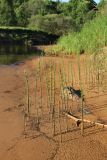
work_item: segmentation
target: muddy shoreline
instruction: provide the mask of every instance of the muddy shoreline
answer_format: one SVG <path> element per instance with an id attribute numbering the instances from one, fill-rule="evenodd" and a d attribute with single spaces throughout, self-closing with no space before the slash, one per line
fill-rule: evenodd
<path id="1" fill-rule="evenodd" d="M 63 135 L 63 143 L 60 143 L 60 136 L 57 136 L 52 139 L 47 136 L 43 133 L 37 132 L 37 136 L 32 138 L 33 137 L 24 138 L 23 129 L 24 122 L 23 121 L 23 108 L 24 102 L 23 104 L 24 92 L 24 78 L 23 73 L 25 69 L 33 72 L 35 68 L 35 65 L 39 58 L 37 57 L 30 60 L 26 60 L 24 63 L 16 65 L 10 65 L 0 66 L 0 159 L 5 160 L 50 160 L 88 160 L 107 160 L 107 129 L 100 129 L 94 126 L 85 130 L 85 136 L 81 138 L 80 130 L 76 130 L 72 132 Z M 103 96 L 99 101 L 99 105 L 96 105 L 96 108 L 92 107 L 94 114 L 93 116 L 103 115 L 105 118 L 107 114 L 105 110 L 101 112 L 99 106 L 100 105 L 102 105 L 102 101 L 106 104 L 106 97 Z M 61 58 L 57 57 L 52 59 L 58 64 L 62 62 Z M 75 59 L 70 58 L 65 58 L 65 64 L 72 60 L 75 65 Z M 97 103 L 98 99 L 89 99 L 89 103 Z M 47 63 L 52 57 L 45 57 Z M 93 118 L 92 115 L 88 117 Z M 68 67 L 65 65 L 65 69 Z M 95 96 L 92 93 L 91 96 Z M 33 74 L 30 75 L 33 76 Z"/>

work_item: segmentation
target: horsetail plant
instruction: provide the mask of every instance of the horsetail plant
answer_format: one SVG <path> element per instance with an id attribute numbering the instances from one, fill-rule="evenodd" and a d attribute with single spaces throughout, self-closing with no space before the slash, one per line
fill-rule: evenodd
<path id="1" fill-rule="evenodd" d="M 66 98 L 64 92 L 65 83 L 67 85 L 64 78 L 65 78 L 63 73 L 62 72 L 60 68 L 60 72 L 61 86 L 61 95 L 62 103 L 62 107 L 64 105 L 65 106 L 64 109 L 67 110 L 68 110 L 68 94 Z M 68 117 L 66 117 L 66 123 L 67 129 L 66 127 L 67 131 L 67 133 L 69 129 L 68 128 Z"/>
<path id="2" fill-rule="evenodd" d="M 55 124 L 56 126 L 55 122 L 56 124 L 55 119 L 56 118 L 55 111 L 56 113 L 55 106 L 56 106 L 55 102 L 56 104 L 55 99 L 55 88 L 56 82 L 55 84 L 56 80 L 56 76 L 55 78 L 56 74 L 56 67 L 54 63 L 53 66 L 54 64 L 53 68 L 54 66 L 53 77 L 53 119 L 54 133 L 55 136 Z"/>
<path id="3" fill-rule="evenodd" d="M 79 74 L 78 72 L 79 76 L 79 81 L 81 92 L 81 120 L 82 118 L 81 127 L 81 134 L 83 137 L 84 133 L 84 108 L 83 99 L 84 101 L 83 89 L 81 79 L 81 73 L 80 60 L 80 54 L 77 55 L 78 59 L 78 68 Z"/>
<path id="4" fill-rule="evenodd" d="M 29 77 L 27 72 L 25 71 L 24 70 L 25 80 L 25 87 L 26 93 L 25 91 L 26 95 L 26 101 L 27 109 L 26 107 L 28 117 L 29 117 L 30 111 L 30 99 L 29 86 Z"/>
<path id="5" fill-rule="evenodd" d="M 41 113 L 43 116 L 43 105 L 42 101 L 43 97 L 42 92 L 42 79 L 41 74 L 42 76 L 42 71 L 41 66 L 42 68 L 41 63 L 41 57 L 39 60 L 39 68 L 38 69 L 39 75 L 40 89 L 40 103 Z"/>
<path id="6" fill-rule="evenodd" d="M 37 86 L 38 74 L 36 70 L 35 75 L 35 79 L 34 88 L 34 92 L 35 96 L 34 94 L 35 98 L 35 108 L 37 120 L 38 129 L 39 127 L 39 115 L 37 101 Z"/>
<path id="7" fill-rule="evenodd" d="M 62 131 L 61 122 L 60 117 L 61 119 L 60 114 L 60 100 L 58 106 L 59 104 L 58 108 L 59 106 L 59 122 L 60 134 L 60 138 L 62 144 Z"/>

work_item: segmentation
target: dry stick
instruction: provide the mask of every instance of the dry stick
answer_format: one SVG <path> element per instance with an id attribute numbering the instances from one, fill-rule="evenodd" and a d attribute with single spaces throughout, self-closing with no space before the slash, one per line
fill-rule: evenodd
<path id="1" fill-rule="evenodd" d="M 72 119 L 77 123 L 79 122 L 79 124 L 82 123 L 82 119 L 78 118 L 74 116 L 69 113 L 65 112 L 63 112 L 66 116 Z M 83 121 L 87 123 L 90 123 L 91 124 L 100 126 L 104 128 L 107 128 L 107 125 L 97 122 L 84 119 Z"/>
<path id="2" fill-rule="evenodd" d="M 78 62 L 79 76 L 79 80 L 81 91 L 81 116 L 82 120 L 81 127 L 81 134 L 83 137 L 84 133 L 84 112 L 83 99 L 83 91 L 81 79 L 81 74 L 80 61 L 80 55 L 78 53 Z"/>

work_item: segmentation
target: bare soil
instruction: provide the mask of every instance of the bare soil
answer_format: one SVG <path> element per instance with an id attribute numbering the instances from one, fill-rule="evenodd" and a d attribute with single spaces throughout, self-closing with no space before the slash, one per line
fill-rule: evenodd
<path id="1" fill-rule="evenodd" d="M 26 60 L 23 64 L 6 66 L 0 66 L 0 160 L 107 160 L 107 129 L 96 126 L 92 126 L 88 124 L 85 124 L 84 136 L 81 136 L 81 131 L 79 126 L 78 128 L 73 120 L 69 119 L 62 115 L 61 119 L 61 124 L 59 125 L 59 120 L 56 113 L 56 133 L 53 137 L 53 123 L 51 123 L 51 117 L 46 116 L 49 112 L 49 106 L 47 106 L 47 97 L 45 77 L 49 73 L 49 69 L 50 61 L 56 65 L 56 78 L 55 80 L 56 84 L 56 88 L 55 92 L 56 96 L 56 109 L 57 114 L 59 110 L 58 105 L 61 100 L 60 91 L 60 68 L 64 67 L 63 68 L 66 74 L 67 84 L 65 85 L 72 86 L 71 82 L 70 73 L 68 72 L 71 61 L 72 63 L 75 76 L 74 83 L 74 88 L 80 89 L 80 85 L 78 79 L 78 70 L 77 59 L 74 57 L 68 57 L 64 58 L 56 57 L 44 57 L 43 60 L 44 65 L 43 65 L 41 74 L 42 80 L 42 103 L 43 105 L 40 111 L 40 117 L 43 113 L 43 120 L 41 120 L 40 129 L 39 131 L 34 128 L 31 124 L 29 129 L 26 128 L 26 137 L 25 139 L 24 122 L 24 96 L 25 83 L 24 70 L 28 71 L 30 84 L 31 106 L 30 111 L 32 116 L 35 112 L 34 99 L 34 82 L 35 68 L 37 68 L 39 61 L 39 57 L 30 60 Z M 90 113 L 83 116 L 87 119 L 94 121 L 98 121 L 102 123 L 107 124 L 107 92 L 106 86 L 93 87 L 94 85 L 90 85 L 86 79 L 83 73 L 85 73 L 84 67 L 85 61 L 85 56 L 81 56 L 80 62 L 81 60 L 82 79 L 84 82 L 84 91 L 87 106 L 90 112 Z M 68 108 L 74 115 L 80 117 L 82 112 L 78 112 L 77 103 L 68 100 Z M 38 95 L 40 95 L 40 82 L 38 82 Z M 40 98 L 41 97 L 37 96 L 38 101 L 36 105 L 39 106 L 40 104 Z M 61 142 L 60 125 L 62 130 L 62 144 Z M 67 129 L 66 124 L 67 124 L 69 129 L 67 133 Z M 107 83 L 106 79 L 104 83 Z M 86 80 L 88 84 L 85 84 Z"/>

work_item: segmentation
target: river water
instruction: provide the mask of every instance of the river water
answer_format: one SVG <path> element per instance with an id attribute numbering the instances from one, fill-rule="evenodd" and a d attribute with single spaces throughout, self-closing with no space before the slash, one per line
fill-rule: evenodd
<path id="1" fill-rule="evenodd" d="M 38 55 L 38 53 L 36 49 L 34 48 L 29 47 L 22 45 L 11 45 L 3 44 L 1 45 L 0 43 L 0 64 L 10 64 L 19 63 L 19 62 L 24 60 L 28 58 L 32 58 L 30 57 Z"/>

